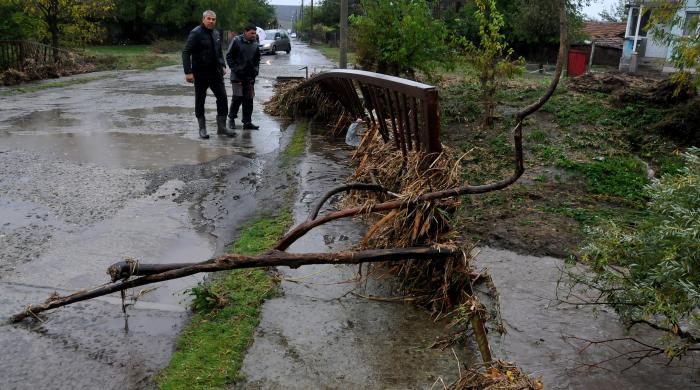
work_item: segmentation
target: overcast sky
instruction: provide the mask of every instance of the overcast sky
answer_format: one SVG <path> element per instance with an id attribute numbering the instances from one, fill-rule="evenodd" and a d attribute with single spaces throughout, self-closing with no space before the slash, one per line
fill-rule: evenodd
<path id="1" fill-rule="evenodd" d="M 589 6 L 584 8 L 584 14 L 593 19 L 599 19 L 598 15 L 602 10 L 606 10 L 610 9 L 610 6 L 618 2 L 615 0 L 591 0 L 592 4 Z M 280 5 L 300 5 L 302 0 L 269 0 L 269 4 Z M 305 5 L 309 5 L 311 0 L 304 0 Z M 318 3 L 323 0 L 315 0 L 315 3 Z"/>
<path id="2" fill-rule="evenodd" d="M 617 4 L 617 0 L 593 0 L 591 5 L 584 8 L 583 13 L 587 16 L 592 19 L 600 19 L 598 15 L 601 11 L 606 10 L 610 10 L 611 5 Z"/>

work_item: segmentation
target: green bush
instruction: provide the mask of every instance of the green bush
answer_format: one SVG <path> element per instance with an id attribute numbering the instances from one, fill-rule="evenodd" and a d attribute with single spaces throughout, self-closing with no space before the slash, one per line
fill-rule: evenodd
<path id="1" fill-rule="evenodd" d="M 364 15 L 351 15 L 349 19 L 356 31 L 358 60 L 363 68 L 393 75 L 402 75 L 414 79 L 416 69 L 430 76 L 438 64 L 447 64 L 447 48 L 445 44 L 447 36 L 447 30 L 443 22 L 432 17 L 431 10 L 426 0 L 361 0 Z"/>
<path id="2" fill-rule="evenodd" d="M 700 306 L 700 149 L 692 148 L 684 156 L 687 165 L 677 175 L 667 175 L 645 187 L 649 200 L 648 205 L 649 213 L 632 228 L 623 228 L 612 223 L 589 230 L 590 243 L 583 249 L 583 260 L 593 266 L 594 276 L 580 276 L 577 280 L 599 289 L 604 297 L 628 323 L 647 322 L 664 329 L 673 334 L 682 334 L 682 327 L 697 331 L 700 320 L 698 313 Z M 685 351 L 683 345 L 668 343 L 663 346 L 670 357 Z"/>

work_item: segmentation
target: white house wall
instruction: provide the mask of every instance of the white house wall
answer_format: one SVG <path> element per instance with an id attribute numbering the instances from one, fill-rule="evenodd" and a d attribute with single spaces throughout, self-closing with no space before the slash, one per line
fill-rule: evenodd
<path id="1" fill-rule="evenodd" d="M 674 72 L 676 69 L 669 65 L 672 54 L 672 48 L 665 44 L 654 40 L 651 31 L 644 37 L 639 37 L 639 40 L 644 42 L 638 45 L 645 45 L 644 55 L 639 57 L 640 60 L 648 59 L 657 62 L 665 62 L 663 69 L 664 72 Z M 631 9 L 627 21 L 628 25 L 627 32 L 623 46 L 623 53 L 621 61 L 621 69 L 623 69 L 623 64 L 628 63 L 633 52 L 635 26 L 632 25 Z M 677 15 L 684 20 L 687 12 L 700 12 L 700 0 L 687 0 L 686 6 Z M 671 31 L 675 35 L 679 36 L 683 34 L 683 22 L 678 26 L 674 26 Z M 638 9 L 638 6 L 633 7 Z"/>

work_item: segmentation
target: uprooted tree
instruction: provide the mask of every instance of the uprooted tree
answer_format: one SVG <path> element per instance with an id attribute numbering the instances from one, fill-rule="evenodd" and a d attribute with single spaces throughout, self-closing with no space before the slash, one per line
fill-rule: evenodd
<path id="1" fill-rule="evenodd" d="M 83 290 L 67 296 L 52 295 L 44 304 L 31 305 L 10 319 L 15 322 L 37 317 L 44 311 L 134 287 L 199 273 L 253 267 L 284 266 L 297 267 L 307 264 L 350 264 L 384 262 L 397 275 L 403 289 L 417 297 L 415 301 L 429 308 L 436 318 L 451 318 L 454 326 L 471 327 L 485 363 L 493 369 L 508 368 L 502 362 L 493 362 L 486 337 L 486 311 L 473 292 L 473 283 L 480 276 L 470 268 L 469 245 L 456 245 L 454 232 L 450 229 L 450 216 L 454 214 L 462 196 L 501 190 L 516 182 L 525 171 L 522 140 L 524 120 L 543 106 L 556 89 L 562 71 L 566 48 L 566 25 L 565 0 L 561 0 L 560 24 L 561 36 L 557 66 L 549 86 L 542 97 L 516 114 L 513 128 L 514 150 L 514 171 L 510 176 L 488 184 L 474 185 L 458 182 L 459 159 L 445 146 L 437 153 L 426 153 L 419 149 L 394 148 L 396 137 L 403 137 L 400 128 L 404 123 L 386 119 L 378 111 L 354 156 L 355 170 L 351 183 L 333 189 L 319 199 L 306 220 L 290 230 L 271 250 L 259 256 L 225 255 L 199 263 L 177 264 L 144 264 L 133 260 L 115 264 L 108 269 L 113 281 L 96 288 Z M 334 220 L 362 215 L 372 223 L 358 249 L 340 253 L 325 253 L 291 254 L 284 252 L 291 244 L 317 226 Z M 286 95 L 309 95 L 317 101 L 314 112 L 328 114 L 325 119 L 331 122 L 347 115 L 337 104 L 351 93 L 347 90 L 335 96 L 326 92 L 318 92 L 323 84 L 354 86 L 346 80 L 336 81 L 312 78 L 286 90 Z M 323 205 L 335 194 L 350 192 L 343 209 L 320 214 Z M 412 106 L 392 93 L 384 101 L 394 102 L 393 108 Z M 525 374 L 518 383 L 523 388 L 539 388 Z M 276 101 L 303 102 L 305 98 L 278 97 Z M 488 378 L 475 374 L 471 380 L 496 380 L 495 374 Z M 375 102 L 380 101 L 375 92 L 370 94 Z M 504 380 L 512 385 L 512 378 L 503 375 Z M 458 388 L 467 387 L 459 379 Z"/>

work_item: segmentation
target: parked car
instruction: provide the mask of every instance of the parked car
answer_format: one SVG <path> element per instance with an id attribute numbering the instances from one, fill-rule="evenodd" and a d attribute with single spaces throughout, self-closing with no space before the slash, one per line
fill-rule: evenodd
<path id="1" fill-rule="evenodd" d="M 270 30 L 265 30 L 265 39 L 259 42 L 259 46 L 261 53 L 266 54 L 264 53 L 276 54 L 276 52 L 281 50 L 290 53 L 291 49 L 291 42 L 289 36 L 285 30 L 275 29 Z"/>
<path id="2" fill-rule="evenodd" d="M 296 32 L 292 32 L 290 35 L 290 37 L 295 39 L 296 37 L 297 39 L 297 35 Z"/>

